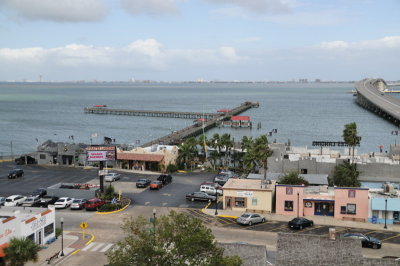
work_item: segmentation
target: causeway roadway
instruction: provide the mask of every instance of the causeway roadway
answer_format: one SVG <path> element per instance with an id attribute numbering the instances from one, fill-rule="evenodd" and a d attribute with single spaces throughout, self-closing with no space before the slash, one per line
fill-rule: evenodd
<path id="1" fill-rule="evenodd" d="M 400 125 L 400 99 L 392 97 L 384 92 L 387 86 L 386 82 L 382 79 L 365 79 L 356 83 L 355 87 L 357 92 L 357 103 L 369 110 L 389 120 L 397 125 Z"/>

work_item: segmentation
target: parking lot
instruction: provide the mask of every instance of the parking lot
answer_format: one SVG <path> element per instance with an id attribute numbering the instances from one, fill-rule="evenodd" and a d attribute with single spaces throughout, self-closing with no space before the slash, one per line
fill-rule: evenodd
<path id="1" fill-rule="evenodd" d="M 134 205 L 184 208 L 185 212 L 200 219 L 206 224 L 213 224 L 219 226 L 235 229 L 239 229 L 259 231 L 280 232 L 299 234 L 307 234 L 322 235 L 327 234 L 331 226 L 319 225 L 317 224 L 310 228 L 306 228 L 302 230 L 292 230 L 288 228 L 287 222 L 273 221 L 268 221 L 264 223 L 250 226 L 239 226 L 233 218 L 218 217 L 216 218 L 203 213 L 200 209 L 205 207 L 208 203 L 187 201 L 185 195 L 191 192 L 198 191 L 201 183 L 213 179 L 214 174 L 210 173 L 173 174 L 173 181 L 159 190 L 150 190 L 147 188 L 136 188 L 135 181 L 141 178 L 148 178 L 152 180 L 156 179 L 159 175 L 149 175 L 137 173 L 125 172 L 121 172 L 121 180 L 112 183 L 117 191 L 121 190 L 125 196 L 132 199 Z M 10 170 L 16 167 L 14 163 L 0 163 L 0 196 L 6 197 L 15 194 L 28 195 L 37 188 L 43 187 L 45 188 L 54 184 L 62 182 L 69 183 L 91 183 L 98 184 L 97 169 L 85 170 L 81 168 L 30 165 L 21 167 L 25 173 L 23 177 L 8 180 L 7 176 Z M 340 234 L 351 232 L 358 232 L 380 239 L 384 243 L 391 243 L 400 244 L 400 234 L 382 229 L 373 231 L 367 229 L 336 227 L 336 232 Z M 57 211 L 61 213 L 72 213 L 77 214 L 83 212 L 66 209 Z M 221 202 L 217 208 L 222 209 Z M 214 203 L 209 207 L 214 209 Z"/>

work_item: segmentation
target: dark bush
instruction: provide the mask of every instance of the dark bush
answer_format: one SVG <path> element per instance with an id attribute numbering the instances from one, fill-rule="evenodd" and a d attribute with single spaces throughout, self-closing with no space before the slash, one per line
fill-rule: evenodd
<path id="1" fill-rule="evenodd" d="M 166 167 L 168 168 L 166 169 L 168 173 L 173 173 L 179 170 L 178 166 L 174 164 L 170 164 Z"/>

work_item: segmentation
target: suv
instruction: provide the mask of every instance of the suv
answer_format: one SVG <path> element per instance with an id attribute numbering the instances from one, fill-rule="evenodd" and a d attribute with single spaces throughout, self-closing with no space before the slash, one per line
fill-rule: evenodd
<path id="1" fill-rule="evenodd" d="M 26 197 L 19 195 L 13 195 L 6 198 L 5 202 L 5 206 L 20 206 L 25 201 Z"/>
<path id="2" fill-rule="evenodd" d="M 219 188 L 214 187 L 216 186 L 210 185 L 201 185 L 200 187 L 200 191 L 203 192 L 204 192 L 210 195 L 214 195 L 218 194 L 219 196 L 222 195 L 223 195 L 223 191 Z"/>
<path id="3" fill-rule="evenodd" d="M 18 177 L 22 177 L 24 175 L 24 171 L 21 169 L 14 169 L 10 171 L 8 175 L 8 179 L 13 179 Z"/>
<path id="4" fill-rule="evenodd" d="M 164 185 L 172 182 L 172 176 L 168 174 L 164 174 L 160 175 L 157 179 L 157 180 L 162 182 L 163 184 Z"/>

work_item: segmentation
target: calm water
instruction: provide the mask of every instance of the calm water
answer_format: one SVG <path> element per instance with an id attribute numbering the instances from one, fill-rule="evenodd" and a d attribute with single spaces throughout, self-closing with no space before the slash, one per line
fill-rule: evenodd
<path id="1" fill-rule="evenodd" d="M 217 128 L 206 132 L 209 136 L 215 133 L 229 133 L 238 141 L 245 135 L 257 137 L 276 128 L 279 132 L 268 139 L 272 142 L 275 138 L 279 142 L 287 142 L 289 138 L 293 146 L 311 146 L 312 141 L 342 141 L 342 132 L 345 124 L 356 121 L 362 140 L 359 151 L 365 153 L 379 150 L 377 145 L 383 145 L 385 150 L 395 142 L 395 137 L 391 135 L 391 131 L 399 129 L 387 121 L 361 108 L 354 102 L 354 98 L 350 92 L 353 88 L 353 84 L 240 84 L 233 83 L 206 84 L 2 84 L 0 86 L 0 155 L 11 155 L 11 141 L 14 155 L 33 151 L 40 144 L 49 139 L 56 141 L 70 141 L 69 136 L 74 136 L 75 142 L 90 143 L 91 133 L 97 133 L 98 137 L 93 139 L 93 144 L 100 144 L 104 136 L 115 138 L 117 143 L 134 144 L 138 140 L 142 143 L 167 134 L 171 131 L 190 125 L 193 121 L 184 119 L 156 118 L 85 114 L 82 108 L 96 104 L 105 104 L 111 108 L 116 108 L 179 111 L 212 112 L 222 108 L 232 108 L 245 101 L 259 101 L 261 106 L 243 113 L 250 116 L 254 126 L 261 121 L 262 129 L 245 129 Z"/>

